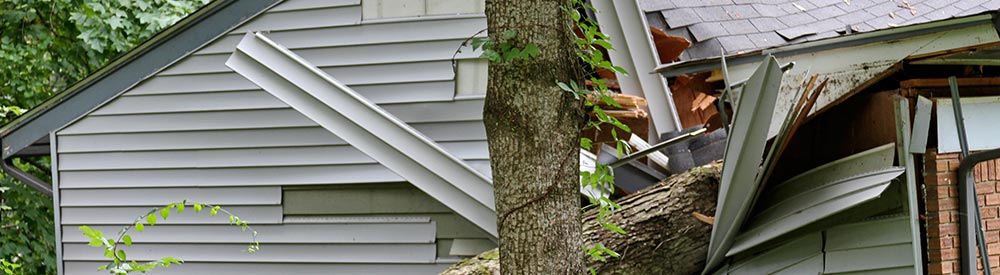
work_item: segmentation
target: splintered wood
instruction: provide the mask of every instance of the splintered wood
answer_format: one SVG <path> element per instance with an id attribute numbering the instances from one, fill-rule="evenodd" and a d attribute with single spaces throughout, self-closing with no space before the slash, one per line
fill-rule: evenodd
<path id="1" fill-rule="evenodd" d="M 645 138 L 648 134 L 648 128 L 649 120 L 648 113 L 641 108 L 648 106 L 644 98 L 629 95 L 619 94 L 614 94 L 612 99 L 619 106 L 614 106 L 603 101 L 592 95 L 588 95 L 587 99 L 601 107 L 606 114 L 617 119 L 630 128 L 632 134 Z M 604 143 L 613 143 L 614 141 L 611 131 L 616 131 L 617 136 L 624 139 L 628 137 L 627 133 L 609 124 L 603 124 L 597 129 L 587 129 L 583 131 L 582 136 L 593 140 L 594 147 L 592 151 L 596 153 L 596 149 L 600 147 L 599 144 Z M 596 114 L 590 113 L 591 119 L 596 120 Z"/>

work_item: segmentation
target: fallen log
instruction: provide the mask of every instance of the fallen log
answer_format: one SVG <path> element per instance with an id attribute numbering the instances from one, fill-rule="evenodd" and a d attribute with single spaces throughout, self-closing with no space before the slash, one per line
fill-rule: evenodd
<path id="1" fill-rule="evenodd" d="M 623 207 L 608 220 L 627 231 L 627 235 L 619 235 L 594 223 L 597 211 L 589 210 L 584 213 L 584 233 L 585 243 L 591 244 L 598 242 L 621 254 L 621 258 L 610 258 L 605 262 L 594 261 L 587 256 L 590 266 L 600 274 L 695 274 L 700 272 L 704 266 L 711 232 L 710 217 L 704 215 L 714 215 L 721 168 L 720 164 L 716 163 L 700 167 L 672 176 L 660 183 L 631 195 L 616 200 Z M 459 263 L 446 270 L 442 275 L 488 275 L 499 274 L 498 256 L 495 249 Z"/>

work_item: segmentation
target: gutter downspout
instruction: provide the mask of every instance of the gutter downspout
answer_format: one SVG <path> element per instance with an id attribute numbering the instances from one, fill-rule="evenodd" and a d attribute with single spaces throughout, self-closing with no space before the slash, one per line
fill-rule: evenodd
<path id="1" fill-rule="evenodd" d="M 13 163 L 11 159 L 3 159 L 0 163 L 0 170 L 12 176 L 32 188 L 50 197 L 53 197 L 53 190 L 50 184 L 47 183 L 16 167 Z"/>
<path id="2" fill-rule="evenodd" d="M 958 172 L 958 180 L 959 186 L 966 186 L 966 187 L 974 185 L 975 176 L 972 173 L 974 167 L 978 163 L 993 159 L 1000 158 L 1000 148 L 987 151 L 980 152 L 968 155 L 961 160 Z M 985 274 L 990 274 L 991 271 L 987 261 L 983 260 Z M 981 235 L 982 229 L 981 221 L 977 220 L 975 223 L 979 230 L 975 230 Z M 973 273 L 965 271 L 965 265 L 963 265 L 963 274 L 973 274 Z M 980 247 L 980 251 L 985 250 L 986 246 L 982 245 Z M 959 203 L 964 206 L 967 202 L 963 201 Z M 966 191 L 961 191 L 959 195 L 964 195 Z M 961 217 L 966 217 L 969 215 L 961 215 Z M 976 266 L 973 260 L 972 266 Z M 980 257 L 983 259 L 987 259 L 987 257 Z M 961 233 L 966 233 L 964 229 Z M 976 199 L 974 195 L 972 199 Z M 962 251 L 966 250 L 964 247 Z"/>
<path id="3" fill-rule="evenodd" d="M 962 274 L 974 274 L 978 267 L 975 262 L 976 252 L 975 248 L 977 241 L 979 250 L 981 262 L 985 275 L 991 275 L 991 270 L 988 258 L 989 253 L 985 239 L 981 217 L 981 211 L 975 189 L 974 176 L 970 178 L 968 174 L 976 163 L 991 159 L 990 155 L 997 155 L 991 158 L 1000 157 L 1000 151 L 995 150 L 969 155 L 968 145 L 956 76 L 948 77 L 952 101 L 953 110 L 955 114 L 956 126 L 960 143 L 962 160 L 958 172 L 959 181 L 958 181 L 960 212 L 960 242 L 961 266 Z M 976 240 L 972 241 L 971 234 L 975 234 Z"/>

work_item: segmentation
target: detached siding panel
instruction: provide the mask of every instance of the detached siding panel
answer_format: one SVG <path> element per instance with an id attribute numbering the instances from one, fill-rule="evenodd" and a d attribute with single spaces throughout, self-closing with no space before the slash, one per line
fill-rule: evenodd
<path id="1" fill-rule="evenodd" d="M 65 274 L 105 274 L 95 268 L 103 263 L 99 249 L 89 247 L 77 227 L 85 224 L 109 233 L 158 205 L 183 200 L 221 205 L 250 223 L 259 233 L 261 252 L 246 254 L 247 236 L 221 215 L 213 217 L 189 210 L 171 216 L 145 232 L 132 234 L 136 245 L 127 251 L 132 259 L 153 259 L 168 255 L 186 260 L 184 265 L 156 269 L 153 274 L 437 274 L 448 266 L 453 240 L 460 240 L 455 253 L 468 254 L 492 243 L 487 234 L 425 194 L 418 192 L 401 178 L 223 65 L 245 31 L 268 30 L 273 38 L 320 67 L 489 177 L 490 173 L 485 131 L 482 121 L 483 98 L 456 99 L 456 73 L 452 67 L 452 57 L 466 38 L 487 27 L 483 14 L 447 16 L 362 23 L 361 0 L 288 0 L 144 81 L 56 134 L 61 197 L 60 222 Z M 477 59 L 480 53 L 466 47 L 454 58 L 465 61 Z M 109 195 L 123 199 L 111 201 L 97 199 Z M 318 186 L 329 187 L 340 191 L 316 191 Z M 349 191 L 340 185 L 358 187 Z"/>

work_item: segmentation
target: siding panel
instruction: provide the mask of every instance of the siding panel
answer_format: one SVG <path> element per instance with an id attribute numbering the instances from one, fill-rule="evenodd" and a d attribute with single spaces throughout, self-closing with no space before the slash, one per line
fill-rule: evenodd
<path id="1" fill-rule="evenodd" d="M 349 6 L 354 6 L 361 5 L 361 0 L 326 0 L 322 1 L 310 0 L 286 0 L 268 10 L 268 13 L 283 11 L 290 11 L 332 7 Z"/>
<path id="2" fill-rule="evenodd" d="M 450 61 L 428 61 L 407 63 L 363 65 L 339 67 L 326 67 L 321 70 L 331 75 L 336 75 L 345 85 L 363 85 L 431 81 L 454 80 L 454 74 Z M 227 91 L 260 89 L 254 84 L 236 73 L 223 73 L 156 76 L 145 81 L 133 88 L 130 92 L 145 93 L 182 92 Z M 391 78 L 383 77 L 391 74 Z"/>
<path id="3" fill-rule="evenodd" d="M 474 51 L 468 46 L 461 46 L 465 39 L 449 39 L 448 40 L 422 41 L 402 43 L 346 46 L 298 49 L 293 51 L 315 65 L 321 67 L 362 65 L 430 61 L 449 61 L 454 58 L 460 60 L 478 58 L 482 51 Z M 231 72 L 230 68 L 223 66 L 231 53 L 227 52 L 192 56 L 160 73 L 159 75 L 168 75 Z"/>
<path id="4" fill-rule="evenodd" d="M 63 130 L 61 134 L 116 133 L 172 131 L 213 130 L 302 127 L 316 126 L 316 123 L 292 109 L 272 109 L 270 110 L 252 110 L 205 112 L 148 114 L 104 116 L 91 116 Z M 385 109 L 407 123 L 420 123 L 480 120 L 482 115 L 481 109 L 476 110 L 476 106 L 482 106 L 482 101 L 461 101 L 453 103 L 453 113 L 435 112 L 427 112 L 446 106 L 441 103 L 418 103 L 408 106 L 385 106 Z"/>
<path id="5" fill-rule="evenodd" d="M 367 23 L 357 26 L 288 31 L 277 31 L 269 33 L 269 37 L 290 49 L 376 44 L 384 44 L 423 41 L 458 39 L 464 39 L 486 28 L 486 22 L 483 15 L 440 17 L 406 21 L 398 21 L 386 23 Z M 198 51 L 196 54 L 231 53 L 242 38 L 242 34 L 232 34 L 221 38 Z"/>
<path id="6" fill-rule="evenodd" d="M 372 275 L 419 275 L 438 274 L 452 264 L 392 264 L 388 263 L 372 264 L 314 264 L 248 263 L 237 264 L 217 263 L 198 263 L 194 262 L 171 266 L 166 268 L 158 268 L 147 274 L 156 275 L 182 275 L 201 274 L 224 275 L 262 275 L 285 274 L 318 274 L 341 275 L 355 275 L 359 274 Z M 65 264 L 67 270 L 66 275 L 107 275 L 107 271 L 97 271 L 97 266 L 107 264 L 103 262 L 79 262 L 73 261 Z M 177 257 L 184 258 L 182 254 Z"/>
<path id="7" fill-rule="evenodd" d="M 72 189 L 60 190 L 60 205 L 64 207 L 77 206 L 159 206 L 183 200 L 187 200 L 191 202 L 206 203 L 220 205 L 280 205 L 282 199 L 281 188 L 277 186 L 270 186 L 266 187 L 239 187 L 217 188 L 156 188 L 134 189 Z M 113 200 L 108 199 L 110 196 Z"/>
<path id="8" fill-rule="evenodd" d="M 259 16 L 246 24 L 234 30 L 232 33 L 243 33 L 251 31 L 270 31 L 300 29 L 305 29 L 354 25 L 360 24 L 361 20 L 361 6 L 348 6 L 346 7 L 324 8 L 301 10 L 286 12 L 269 12 Z"/>
<path id="9" fill-rule="evenodd" d="M 318 126 L 311 127 L 235 130 L 221 130 L 112 134 L 60 135 L 58 153 L 100 152 L 105 151 L 140 151 L 243 148 L 281 147 L 336 145 L 347 145 L 344 141 Z M 469 122 L 453 122 L 426 124 L 413 124 L 414 128 L 424 133 L 447 149 L 455 142 L 485 142 L 485 131 L 482 122 L 478 121 Z"/>
<path id="10" fill-rule="evenodd" d="M 433 243 L 435 239 L 435 225 L 430 222 L 412 223 L 356 223 L 334 224 L 311 224 L 251 225 L 259 233 L 258 238 L 263 249 L 272 244 L 287 244 L 291 243 L 312 244 L 359 243 Z M 248 237 L 237 227 L 229 225 L 201 225 L 187 226 L 167 225 L 157 226 L 142 232 L 134 232 L 130 234 L 134 243 L 166 243 L 175 244 L 182 243 L 243 244 L 248 242 Z M 86 243 L 90 240 L 73 226 L 63 226 L 63 239 L 65 243 Z M 93 226 L 92 228 L 108 233 L 118 232 L 121 228 L 116 226 Z"/>
<path id="11" fill-rule="evenodd" d="M 126 225 L 134 223 L 135 218 L 150 211 L 151 207 L 61 207 L 62 219 L 61 225 Z M 277 224 L 282 222 L 281 206 L 222 206 L 229 211 L 252 224 Z M 173 214 L 167 220 L 159 219 L 157 225 L 162 224 L 229 224 L 228 217 L 222 214 L 212 217 L 206 211 L 196 213 L 191 209 L 179 214 Z"/>
<path id="12" fill-rule="evenodd" d="M 314 244 L 306 245 L 284 244 L 263 244 L 258 252 L 252 254 L 244 252 L 248 245 L 240 244 L 135 244 L 127 251 L 130 259 L 142 261 L 156 260 L 165 255 L 174 255 L 188 262 L 294 263 L 433 263 L 436 257 L 435 244 Z M 64 260 L 100 261 L 105 259 L 100 248 L 91 247 L 86 244 L 64 244 Z"/>
<path id="13" fill-rule="evenodd" d="M 335 146 L 319 146 L 282 148 L 234 149 L 165 151 L 114 152 L 98 153 L 63 153 L 59 155 L 60 161 L 67 163 L 60 169 L 64 171 L 109 170 L 142 169 L 216 168 L 245 167 L 264 167 L 351 164 L 375 164 L 375 161 L 354 147 L 347 145 L 337 145 Z M 446 143 L 445 150 L 461 159 L 474 159 L 485 160 L 489 157 L 485 142 L 459 142 L 455 143 Z"/>
<path id="14" fill-rule="evenodd" d="M 869 271 L 888 268 L 913 267 L 914 263 L 912 248 L 909 243 L 872 247 L 856 249 L 828 252 L 825 268 L 825 273 L 835 273 L 859 271 Z"/>
<path id="15" fill-rule="evenodd" d="M 350 85 L 362 95 L 376 103 L 397 103 L 416 102 L 439 101 L 450 101 L 453 96 L 455 88 L 454 80 L 442 80 L 440 81 L 432 81 L 401 83 L 374 84 L 366 85 Z M 164 90 L 143 90 L 131 90 L 123 96 L 155 95 L 160 94 L 192 94 L 201 93 L 204 91 Z M 233 91 L 253 91 L 264 92 L 255 86 L 253 89 L 226 89 L 220 92 Z"/>
<path id="16" fill-rule="evenodd" d="M 408 183 L 385 186 L 356 185 L 340 188 L 306 189 L 296 189 L 284 191 L 285 204 L 283 209 L 285 213 L 326 215 L 352 214 L 430 213 L 451 213 L 451 210 L 434 199 Z"/>
<path id="17" fill-rule="evenodd" d="M 287 185 L 365 183 L 380 182 L 403 182 L 402 178 L 381 165 L 371 164 L 354 165 L 281 167 L 194 169 L 134 170 L 104 171 L 73 171 L 61 172 L 62 189 L 88 188 L 156 187 L 180 187 L 189 186 L 208 187 L 231 186 L 264 186 Z"/>

